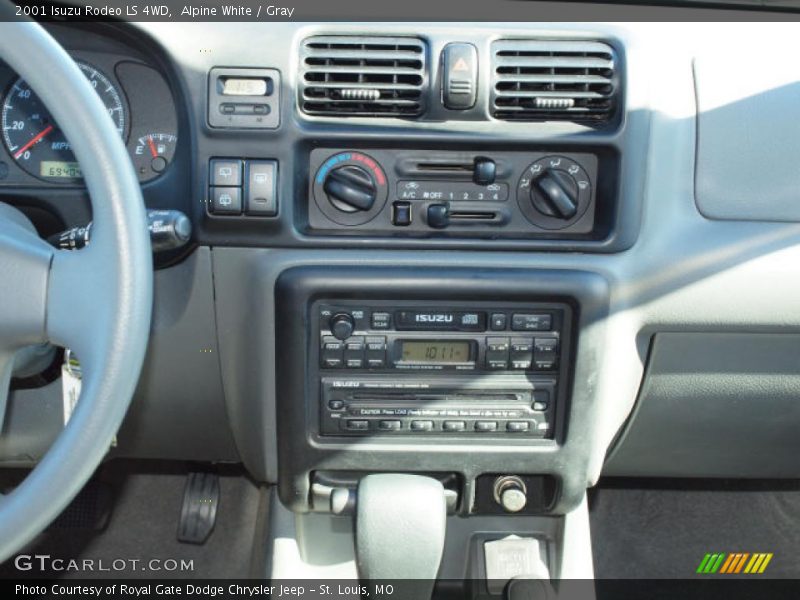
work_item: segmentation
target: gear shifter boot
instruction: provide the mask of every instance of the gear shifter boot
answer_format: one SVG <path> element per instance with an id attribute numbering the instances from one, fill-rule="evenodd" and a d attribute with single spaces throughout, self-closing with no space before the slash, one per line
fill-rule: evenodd
<path id="1" fill-rule="evenodd" d="M 366 476 L 359 482 L 356 511 L 356 546 L 357 562 L 360 578 L 370 580 L 415 579 L 416 598 L 430 598 L 440 564 L 445 539 L 446 505 L 443 485 L 438 481 L 429 477 L 406 474 L 375 474 Z"/>

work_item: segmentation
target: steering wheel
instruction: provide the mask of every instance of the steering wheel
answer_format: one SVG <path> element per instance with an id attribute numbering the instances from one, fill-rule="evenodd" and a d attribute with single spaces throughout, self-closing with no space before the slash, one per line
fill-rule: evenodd
<path id="1" fill-rule="evenodd" d="M 72 144 L 91 198 L 93 224 L 91 244 L 78 251 L 55 250 L 12 215 L 19 213 L 0 202 L 0 348 L 0 424 L 4 414 L 14 354 L 20 347 L 47 342 L 71 348 L 81 360 L 82 392 L 71 419 L 40 462 L 18 487 L 0 499 L 0 563 L 10 557 L 49 525 L 82 488 L 104 458 L 129 406 L 141 369 L 149 333 L 152 304 L 152 258 L 141 191 L 125 147 L 98 95 L 65 50 L 39 25 L 33 22 L 10 22 L 14 17 L 5 15 L 12 5 L 2 0 L 0 10 L 0 42 L 0 58 L 28 82 L 48 107 Z"/>

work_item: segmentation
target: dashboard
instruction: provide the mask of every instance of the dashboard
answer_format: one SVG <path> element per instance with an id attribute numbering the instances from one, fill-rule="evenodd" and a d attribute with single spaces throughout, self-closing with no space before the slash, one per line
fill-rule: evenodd
<path id="1" fill-rule="evenodd" d="M 797 66 L 762 70 L 766 57 L 797 55 L 796 35 L 783 25 L 562 23 L 431 23 L 413 28 L 406 23 L 141 23 L 50 27 L 97 87 L 131 155 L 148 207 L 183 211 L 193 223 L 192 244 L 165 259 L 156 256 L 156 303 L 149 358 L 116 455 L 242 462 L 257 479 L 278 483 L 284 503 L 298 511 L 323 510 L 334 486 L 351 486 L 359 471 L 437 472 L 466 499 L 455 511 L 491 513 L 491 477 L 510 470 L 539 495 L 533 511 L 562 513 L 573 508 L 602 473 L 615 475 L 788 476 L 797 470 L 780 448 L 796 447 L 792 420 L 781 422 L 750 405 L 731 410 L 735 385 L 719 385 L 719 374 L 734 365 L 753 377 L 751 390 L 774 415 L 795 413 L 781 381 L 796 367 L 782 358 L 800 331 L 800 314 L 795 307 L 799 212 L 796 207 Z M 70 149 L 23 82 L 0 66 L 4 136 L 0 150 L 0 196 L 25 211 L 44 235 L 86 223 L 92 218 Z M 48 436 L 19 436 L 0 450 L 13 456 L 37 457 Z M 746 53 L 739 46 L 743 35 L 754 41 Z M 30 417 L 11 417 L 24 429 Z M 709 441 L 726 452 L 708 452 Z"/>

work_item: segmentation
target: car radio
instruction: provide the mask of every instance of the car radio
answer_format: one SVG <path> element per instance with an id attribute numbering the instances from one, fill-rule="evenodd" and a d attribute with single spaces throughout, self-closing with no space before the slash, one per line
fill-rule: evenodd
<path id="1" fill-rule="evenodd" d="M 312 305 L 318 329 L 314 353 L 319 375 L 321 435 L 503 435 L 552 437 L 556 398 L 564 359 L 568 353 L 571 307 L 563 303 L 490 304 L 482 303 L 454 306 L 439 303 L 411 304 L 387 302 L 356 303 L 319 301 Z"/>

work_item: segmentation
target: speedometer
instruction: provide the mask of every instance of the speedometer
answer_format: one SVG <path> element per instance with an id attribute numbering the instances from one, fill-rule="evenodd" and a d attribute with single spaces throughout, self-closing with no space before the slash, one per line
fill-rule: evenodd
<path id="1" fill-rule="evenodd" d="M 33 176 L 49 180 L 77 180 L 83 176 L 72 151 L 70 143 L 38 97 L 24 80 L 19 79 L 10 87 L 3 104 L 1 122 L 4 142 L 9 152 L 18 165 Z M 127 117 L 122 94 L 106 75 L 88 64 L 79 62 L 79 67 L 96 90 L 120 135 L 124 138 L 127 124 Z"/>

